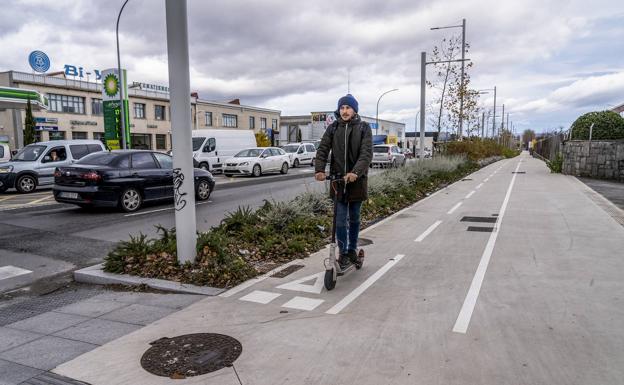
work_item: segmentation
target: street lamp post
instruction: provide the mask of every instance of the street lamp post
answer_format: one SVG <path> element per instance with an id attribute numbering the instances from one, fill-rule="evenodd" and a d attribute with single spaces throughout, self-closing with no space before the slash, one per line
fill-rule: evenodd
<path id="1" fill-rule="evenodd" d="M 119 12 L 116 25 L 116 38 L 117 52 L 118 74 L 120 86 L 119 89 L 120 100 L 121 128 L 121 139 L 122 149 L 127 149 L 126 136 L 126 128 L 125 130 L 126 123 L 125 119 L 124 92 L 124 84 L 123 74 L 121 70 L 120 58 L 119 37 L 119 23 L 122 12 L 129 0 L 125 0 Z"/>
<path id="2" fill-rule="evenodd" d="M 461 25 L 450 26 L 442 27 L 433 27 L 429 30 L 436 30 L 452 28 L 462 28 L 462 50 L 461 63 L 460 98 L 460 102 L 459 125 L 459 140 L 462 141 L 463 123 L 463 115 L 464 93 L 465 93 L 464 86 L 465 58 L 465 46 L 466 24 L 466 19 L 464 18 Z"/>
<path id="3" fill-rule="evenodd" d="M 379 112 L 379 103 L 382 97 L 386 94 L 394 91 L 398 91 L 398 89 L 393 89 L 385 92 L 380 95 L 377 102 L 376 119 L 376 135 L 378 134 L 379 124 L 378 114 Z"/>

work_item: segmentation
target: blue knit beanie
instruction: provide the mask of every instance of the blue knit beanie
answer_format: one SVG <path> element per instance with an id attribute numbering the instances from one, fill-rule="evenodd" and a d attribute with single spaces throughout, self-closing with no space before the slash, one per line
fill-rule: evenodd
<path id="1" fill-rule="evenodd" d="M 347 94 L 339 99 L 337 108 L 337 112 L 339 111 L 341 106 L 346 105 L 350 106 L 357 114 L 358 112 L 358 103 L 356 99 L 350 94 Z"/>

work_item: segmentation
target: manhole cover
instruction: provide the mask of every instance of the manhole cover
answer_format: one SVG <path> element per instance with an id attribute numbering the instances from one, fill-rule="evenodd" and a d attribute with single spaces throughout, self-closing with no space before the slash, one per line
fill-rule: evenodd
<path id="1" fill-rule="evenodd" d="M 495 229 L 491 227 L 469 226 L 467 229 L 467 231 L 478 232 L 491 232 Z"/>
<path id="2" fill-rule="evenodd" d="M 141 366 L 147 371 L 156 375 L 178 379 L 210 373 L 226 367 L 230 367 L 242 352 L 242 346 L 238 340 L 226 335 L 207 333 L 197 333 L 168 338 L 162 338 L 151 343 L 152 347 L 145 352 L 141 359 Z"/>
<path id="3" fill-rule="evenodd" d="M 278 278 L 283 278 L 304 267 L 304 265 L 291 265 L 271 275 L 271 277 Z"/>

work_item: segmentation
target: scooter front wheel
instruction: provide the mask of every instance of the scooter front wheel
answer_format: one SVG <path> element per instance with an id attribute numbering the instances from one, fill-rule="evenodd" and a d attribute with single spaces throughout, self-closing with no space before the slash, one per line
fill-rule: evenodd
<path id="1" fill-rule="evenodd" d="M 360 249 L 358 253 L 357 260 L 358 260 L 355 264 L 356 269 L 358 270 L 362 268 L 364 261 L 364 259 L 365 253 L 363 249 Z"/>
<path id="2" fill-rule="evenodd" d="M 327 290 L 332 290 L 334 289 L 336 284 L 336 280 L 334 277 L 334 269 L 329 269 L 325 271 L 324 281 L 324 285 Z"/>

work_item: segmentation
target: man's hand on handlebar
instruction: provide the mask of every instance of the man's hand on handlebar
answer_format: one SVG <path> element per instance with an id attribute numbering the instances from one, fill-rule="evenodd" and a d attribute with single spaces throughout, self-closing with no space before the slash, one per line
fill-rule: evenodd
<path id="1" fill-rule="evenodd" d="M 345 182 L 347 183 L 351 183 L 356 181 L 358 177 L 357 174 L 353 173 L 347 173 L 344 178 Z"/>
<path id="2" fill-rule="evenodd" d="M 315 175 L 315 179 L 318 181 L 324 181 L 326 178 L 326 176 L 324 172 L 317 172 Z"/>

